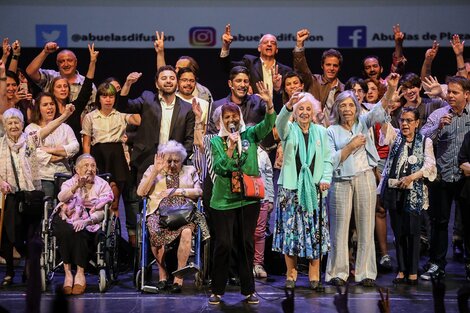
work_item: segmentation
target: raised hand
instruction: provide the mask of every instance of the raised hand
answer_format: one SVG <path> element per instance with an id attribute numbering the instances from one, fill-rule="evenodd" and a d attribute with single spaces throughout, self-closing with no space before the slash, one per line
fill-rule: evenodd
<path id="1" fill-rule="evenodd" d="M 3 57 L 6 58 L 10 55 L 12 47 L 11 47 L 9 43 L 9 39 L 4 37 L 2 46 L 3 52 Z"/>
<path id="2" fill-rule="evenodd" d="M 276 64 L 274 71 L 271 68 L 271 72 L 273 84 L 273 89 L 277 92 L 281 89 L 282 81 L 282 75 L 279 74 L 278 69 L 278 65 Z"/>
<path id="3" fill-rule="evenodd" d="M 454 34 L 451 41 L 450 42 L 452 46 L 454 52 L 456 56 L 464 55 L 463 54 L 465 41 L 460 41 L 459 35 L 458 34 Z"/>
<path id="4" fill-rule="evenodd" d="M 231 28 L 230 24 L 227 24 L 225 27 L 225 31 L 223 35 L 222 34 L 222 39 L 223 47 L 228 48 L 232 42 L 233 41 L 233 37 L 231 34 Z"/>
<path id="5" fill-rule="evenodd" d="M 54 42 L 47 42 L 44 47 L 43 51 L 47 54 L 49 54 L 53 53 L 59 49 L 59 46 Z"/>
<path id="6" fill-rule="evenodd" d="M 13 54 L 19 56 L 21 52 L 21 45 L 19 41 L 17 39 L 12 45 Z"/>
<path id="7" fill-rule="evenodd" d="M 289 100 L 285 105 L 288 110 L 292 110 L 294 105 L 299 102 L 300 102 L 303 97 L 304 97 L 304 93 L 302 92 L 295 92 L 291 97 Z"/>
<path id="8" fill-rule="evenodd" d="M 195 120 L 200 122 L 202 119 L 202 111 L 201 107 L 199 103 L 196 99 L 197 98 L 193 98 L 192 101 L 192 110 L 195 116 Z"/>
<path id="9" fill-rule="evenodd" d="M 130 84 L 131 85 L 135 83 L 142 75 L 142 73 L 138 72 L 133 72 L 129 74 L 126 79 L 126 83 Z"/>
<path id="10" fill-rule="evenodd" d="M 90 44 L 92 45 L 88 44 L 88 48 L 90 55 L 90 62 L 96 63 L 98 57 L 99 51 L 95 51 L 94 43 Z"/>
<path id="11" fill-rule="evenodd" d="M 378 302 L 378 307 L 380 312 L 383 313 L 389 313 L 390 311 L 389 291 L 388 287 L 384 290 L 381 288 L 378 289 L 381 298 Z M 387 291 L 386 292 L 386 296 L 384 297 L 383 291 Z"/>
<path id="12" fill-rule="evenodd" d="M 156 52 L 159 53 L 163 52 L 164 50 L 164 33 L 162 30 L 161 35 L 157 30 L 156 33 L 156 39 L 154 42 L 154 47 Z"/>
<path id="13" fill-rule="evenodd" d="M 396 89 L 398 85 L 400 77 L 400 75 L 396 73 L 391 73 L 387 81 L 388 87 L 394 88 Z"/>
<path id="14" fill-rule="evenodd" d="M 0 62 L 0 75 L 1 77 L 5 77 L 6 70 L 5 65 L 1 59 Z"/>
<path id="15" fill-rule="evenodd" d="M 304 47 L 304 43 L 307 38 L 308 40 L 308 36 L 309 38 L 310 33 L 308 29 L 302 29 L 298 31 L 297 34 L 296 38 L 297 42 L 296 44 L 298 48 L 300 48 Z"/>
<path id="16" fill-rule="evenodd" d="M 439 48 L 439 44 L 437 41 L 433 41 L 433 44 L 431 48 L 426 51 L 425 56 L 425 60 L 432 62 L 436 56 Z"/>
<path id="17" fill-rule="evenodd" d="M 165 168 L 167 164 L 165 155 L 162 153 L 158 153 L 155 155 L 154 162 L 154 166 L 157 173 L 161 173 Z"/>
<path id="18" fill-rule="evenodd" d="M 423 79 L 422 84 L 424 91 L 425 89 L 425 94 L 432 97 L 441 97 L 443 93 L 442 87 L 441 86 L 436 77 L 428 76 Z"/>
<path id="19" fill-rule="evenodd" d="M 64 110 L 62 114 L 63 115 L 67 117 L 67 118 L 71 116 L 75 110 L 75 106 L 72 104 L 70 103 L 66 105 Z"/>
<path id="20" fill-rule="evenodd" d="M 404 33 L 400 31 L 400 26 L 401 25 L 397 24 L 393 26 L 392 27 L 394 35 L 394 39 L 396 44 L 402 44 L 404 39 Z"/>
<path id="21" fill-rule="evenodd" d="M 270 103 L 272 101 L 271 94 L 267 87 L 267 86 L 264 82 L 260 81 L 256 83 L 256 84 L 258 91 L 258 96 L 260 96 L 266 103 Z"/>

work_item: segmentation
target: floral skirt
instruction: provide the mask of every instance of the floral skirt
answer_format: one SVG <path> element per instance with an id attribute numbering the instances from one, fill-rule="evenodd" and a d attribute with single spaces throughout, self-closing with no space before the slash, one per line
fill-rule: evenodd
<path id="1" fill-rule="evenodd" d="M 159 220 L 160 216 L 157 211 L 147 217 L 147 226 L 149 233 L 151 246 L 158 247 L 170 244 L 172 242 L 179 237 L 184 229 L 189 228 L 193 233 L 195 229 L 195 224 L 191 222 L 191 223 L 182 226 L 176 230 L 171 230 L 167 228 L 161 228 L 159 224 Z"/>
<path id="2" fill-rule="evenodd" d="M 296 190 L 288 190 L 280 186 L 278 192 L 276 207 L 275 224 L 273 242 L 273 251 L 280 252 L 292 256 L 305 257 L 309 259 L 318 259 L 320 255 L 320 246 L 323 255 L 327 253 L 330 247 L 330 239 L 328 225 L 328 216 L 326 210 L 326 202 L 323 198 L 321 229 L 322 227 L 321 245 L 320 242 L 320 229 L 319 208 L 310 213 L 303 209 L 299 203 Z"/>

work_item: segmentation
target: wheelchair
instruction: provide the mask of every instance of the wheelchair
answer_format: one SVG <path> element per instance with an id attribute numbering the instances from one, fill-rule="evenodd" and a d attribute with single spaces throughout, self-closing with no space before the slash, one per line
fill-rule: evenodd
<path id="1" fill-rule="evenodd" d="M 96 260 L 90 260 L 91 265 L 98 270 L 99 276 L 99 292 L 105 292 L 111 283 L 117 280 L 119 271 L 118 254 L 119 256 L 118 244 L 121 233 L 121 226 L 119 218 L 111 212 L 110 203 L 107 203 L 104 209 L 104 216 L 98 235 L 98 242 L 96 250 Z M 58 246 L 52 225 L 52 221 L 55 214 L 54 209 L 57 205 L 57 196 L 60 190 L 62 183 L 73 176 L 56 172 L 54 179 L 54 198 L 46 198 L 44 206 L 44 217 L 41 223 L 41 235 L 43 242 L 43 248 L 40 260 L 41 286 L 42 291 L 46 291 L 47 287 L 52 281 L 56 271 L 63 265 L 58 252 Z M 97 175 L 109 182 L 111 177 L 110 173 L 106 173 Z"/>
<path id="2" fill-rule="evenodd" d="M 148 198 L 144 196 L 142 212 L 137 215 L 137 225 L 136 230 L 137 246 L 135 250 L 134 261 L 134 285 L 138 291 L 145 293 L 158 293 L 159 291 L 155 286 L 148 284 L 149 280 L 147 276 L 151 273 L 152 266 L 156 263 L 156 259 L 154 258 L 150 249 L 150 244 L 146 222 L 147 202 Z M 209 254 L 208 239 L 201 248 L 202 242 L 201 230 L 198 225 L 196 233 L 193 237 L 193 246 L 194 252 L 193 261 L 188 261 L 188 265 L 179 270 L 172 271 L 170 275 L 186 276 L 194 274 L 194 278 L 195 286 L 199 289 L 203 286 L 205 281 L 204 277 L 208 274 L 207 262 Z M 170 251 L 177 248 L 177 244 L 175 248 L 175 242 L 171 242 L 166 248 Z M 197 211 L 203 212 L 201 198 L 197 203 Z M 148 258 L 150 252 L 153 258 Z"/>

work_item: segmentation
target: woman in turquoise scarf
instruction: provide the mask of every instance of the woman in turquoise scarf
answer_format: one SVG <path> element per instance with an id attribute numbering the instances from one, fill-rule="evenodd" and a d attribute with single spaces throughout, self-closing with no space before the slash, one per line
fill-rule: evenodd
<path id="1" fill-rule="evenodd" d="M 310 288 L 316 290 L 319 284 L 319 257 L 329 251 L 329 235 L 325 205 L 319 206 L 317 184 L 321 192 L 325 192 L 330 186 L 333 168 L 330 155 L 327 132 L 323 126 L 316 125 L 317 115 L 321 113 L 320 104 L 310 93 L 295 93 L 282 109 L 276 121 L 276 126 L 281 139 L 284 152 L 283 163 L 278 183 L 279 187 L 276 209 L 276 217 L 273 244 L 273 250 L 284 254 L 287 268 L 286 288 L 294 288 L 297 277 L 297 257 L 306 257 L 309 261 L 309 274 Z M 292 115 L 295 122 L 290 122 Z M 320 228 L 322 232 L 320 238 Z"/>

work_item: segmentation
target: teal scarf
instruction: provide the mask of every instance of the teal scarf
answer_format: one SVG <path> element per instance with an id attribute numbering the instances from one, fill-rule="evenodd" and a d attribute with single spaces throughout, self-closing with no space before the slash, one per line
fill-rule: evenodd
<path id="1" fill-rule="evenodd" d="M 313 176 L 310 169 L 310 165 L 315 154 L 315 134 L 314 124 L 310 122 L 308 141 L 308 150 L 306 147 L 304 137 L 300 126 L 296 123 L 294 123 L 293 131 L 296 137 L 298 144 L 298 151 L 301 163 L 301 169 L 298 175 L 297 186 L 299 203 L 303 209 L 310 213 L 318 209 L 317 196 L 317 191 L 316 187 L 313 183 Z"/>

